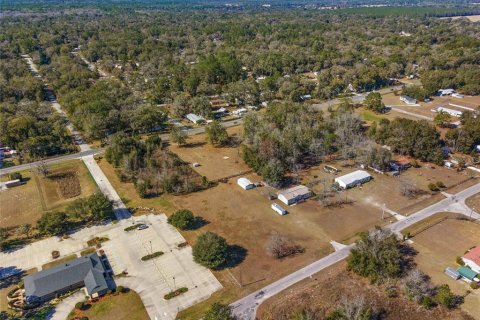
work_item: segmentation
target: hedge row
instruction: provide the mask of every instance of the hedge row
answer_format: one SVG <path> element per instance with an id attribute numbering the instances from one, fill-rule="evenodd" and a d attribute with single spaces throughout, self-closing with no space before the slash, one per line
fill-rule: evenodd
<path id="1" fill-rule="evenodd" d="M 184 287 L 182 287 L 165 295 L 164 298 L 165 300 L 169 300 L 179 295 L 188 291 L 188 288 Z"/>
<path id="2" fill-rule="evenodd" d="M 145 256 L 140 259 L 143 261 L 145 261 L 155 258 L 164 254 L 163 252 L 159 251 L 160 252 L 155 252 L 151 254 Z"/>

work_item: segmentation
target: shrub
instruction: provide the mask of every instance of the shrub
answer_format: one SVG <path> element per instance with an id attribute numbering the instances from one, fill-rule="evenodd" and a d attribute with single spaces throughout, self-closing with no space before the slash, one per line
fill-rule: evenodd
<path id="1" fill-rule="evenodd" d="M 421 299 L 420 304 L 427 309 L 430 309 L 434 307 L 434 302 L 432 298 L 428 296 L 423 296 Z"/>
<path id="2" fill-rule="evenodd" d="M 138 228 L 139 225 L 140 227 L 140 224 L 136 224 L 131 226 L 130 226 L 124 229 L 124 231 L 128 232 L 131 231 L 132 231 Z"/>
<path id="3" fill-rule="evenodd" d="M 204 320 L 231 320 L 235 319 L 233 315 L 232 314 L 232 307 L 226 304 L 216 303 L 214 303 L 203 317 Z"/>
<path id="4" fill-rule="evenodd" d="M 167 219 L 168 223 L 182 230 L 184 230 L 192 228 L 195 222 L 195 218 L 192 212 L 184 209 L 185 210 L 180 210 L 176 212 Z"/>
<path id="5" fill-rule="evenodd" d="M 51 253 L 53 259 L 57 259 L 60 255 L 59 251 L 55 250 Z"/>
<path id="6" fill-rule="evenodd" d="M 433 183 L 429 183 L 428 186 L 429 190 L 432 191 L 438 191 L 439 189 L 437 185 Z"/>
<path id="7" fill-rule="evenodd" d="M 83 310 L 84 306 L 84 302 L 77 302 L 75 305 L 75 309 L 79 310 Z"/>
<path id="8" fill-rule="evenodd" d="M 188 288 L 184 287 L 182 287 L 178 289 L 169 293 L 167 293 L 164 297 L 165 300 L 169 300 L 179 295 L 188 291 Z"/>
<path id="9" fill-rule="evenodd" d="M 193 245 L 192 251 L 195 262 L 199 263 L 199 264 L 209 268 L 217 268 L 224 264 L 227 260 L 227 254 L 228 246 L 224 238 L 214 233 L 210 232 L 206 232 L 198 237 L 197 242 Z"/>
<path id="10" fill-rule="evenodd" d="M 11 173 L 9 176 L 10 180 L 18 180 L 16 179 L 22 180 L 22 177 L 21 173 L 17 172 L 13 172 L 15 173 Z"/>
<path id="11" fill-rule="evenodd" d="M 451 291 L 451 290 L 448 285 L 444 284 L 438 288 L 437 292 L 435 296 L 435 299 L 438 304 L 446 307 L 450 309 L 455 307 L 456 303 L 456 297 Z"/>
<path id="12" fill-rule="evenodd" d="M 143 261 L 146 261 L 160 256 L 164 254 L 163 252 L 159 251 L 157 252 L 155 252 L 151 254 L 144 256 L 140 259 Z"/>
<path id="13" fill-rule="evenodd" d="M 369 278 L 372 283 L 380 283 L 387 279 L 399 277 L 402 273 L 402 268 L 406 263 L 402 254 L 400 244 L 395 235 L 386 230 L 377 229 L 368 233 L 361 233 L 360 238 L 357 242 L 357 246 L 351 251 L 350 255 L 347 259 L 347 269 L 352 271 L 364 277 Z"/>
<path id="14" fill-rule="evenodd" d="M 187 246 L 188 246 L 188 242 L 183 242 L 177 245 L 178 248 L 183 248 Z"/>
<path id="15" fill-rule="evenodd" d="M 480 284 L 477 282 L 471 282 L 470 285 L 471 288 L 475 290 L 479 288 L 480 288 Z"/>
<path id="16" fill-rule="evenodd" d="M 456 263 L 462 266 L 466 265 L 465 264 L 461 257 L 457 257 L 456 259 Z"/>
<path id="17" fill-rule="evenodd" d="M 437 187 L 441 189 L 446 187 L 444 183 L 441 181 L 437 181 L 436 184 Z"/>
<path id="18" fill-rule="evenodd" d="M 123 293 L 124 291 L 124 287 L 122 286 L 118 286 L 117 285 L 116 290 L 118 293 Z"/>

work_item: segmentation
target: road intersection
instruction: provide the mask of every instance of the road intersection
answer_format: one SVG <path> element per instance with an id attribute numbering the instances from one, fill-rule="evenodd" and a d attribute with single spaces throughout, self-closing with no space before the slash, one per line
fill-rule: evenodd
<path id="1" fill-rule="evenodd" d="M 346 258 L 349 254 L 354 245 L 350 245 L 342 248 L 285 277 L 280 279 L 273 283 L 231 304 L 235 316 L 240 320 L 254 320 L 256 317 L 256 311 L 259 305 L 267 299 L 281 292 L 296 283 L 301 281 Z M 413 214 L 404 219 L 400 219 L 386 227 L 401 237 L 401 231 L 416 223 L 421 221 L 439 212 L 452 212 L 459 213 L 474 220 L 480 220 L 480 214 L 474 211 L 465 204 L 465 200 L 469 197 L 480 192 L 480 183 L 475 185 L 448 197 Z"/>

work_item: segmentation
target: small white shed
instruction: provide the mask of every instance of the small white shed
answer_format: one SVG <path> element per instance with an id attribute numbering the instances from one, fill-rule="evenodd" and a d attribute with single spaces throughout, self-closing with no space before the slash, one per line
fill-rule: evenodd
<path id="1" fill-rule="evenodd" d="M 272 203 L 271 208 L 280 215 L 282 215 L 282 216 L 287 214 L 289 212 L 279 205 L 275 203 Z"/>
<path id="2" fill-rule="evenodd" d="M 245 190 L 253 189 L 255 186 L 249 179 L 242 177 L 237 180 L 237 184 Z"/>

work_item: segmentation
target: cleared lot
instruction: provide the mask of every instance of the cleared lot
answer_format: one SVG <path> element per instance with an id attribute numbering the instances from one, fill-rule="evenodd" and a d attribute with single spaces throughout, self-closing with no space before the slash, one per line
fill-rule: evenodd
<path id="1" fill-rule="evenodd" d="M 51 166 L 49 177 L 45 178 L 39 176 L 30 171 L 22 171 L 21 173 L 27 182 L 23 185 L 5 190 L 0 192 L 0 225 L 3 227 L 9 227 L 29 223 L 34 226 L 44 211 L 59 210 L 67 205 L 73 200 L 93 194 L 96 190 L 96 185 L 82 161 L 74 160 Z M 2 177 L 2 181 L 9 178 Z"/>
<path id="2" fill-rule="evenodd" d="M 454 293 L 464 296 L 471 291 L 465 299 L 465 303 L 460 307 L 479 320 L 480 312 L 480 293 L 478 290 L 472 291 L 466 283 L 461 281 L 455 281 L 444 274 L 444 269 L 449 266 L 452 267 L 458 267 L 454 260 L 463 254 L 472 247 L 480 244 L 480 224 L 453 218 L 443 220 L 439 220 L 430 227 L 416 235 L 413 239 L 413 246 L 418 252 L 415 260 L 421 270 L 428 274 L 436 285 L 447 283 Z"/>
<path id="3" fill-rule="evenodd" d="M 201 175 L 205 176 L 210 180 L 215 180 L 239 174 L 243 172 L 250 171 L 250 168 L 241 160 L 238 147 L 225 147 L 217 148 L 206 142 L 205 134 L 201 134 L 189 137 L 187 145 L 182 147 L 171 145 L 170 150 L 179 155 L 181 159 L 191 164 L 199 162 L 200 166 L 193 169 Z M 233 139 L 240 137 L 241 127 L 232 127 L 226 130 Z"/>
<path id="4" fill-rule="evenodd" d="M 400 320 L 408 319 L 413 320 L 461 319 L 468 320 L 468 316 L 458 310 L 451 310 L 436 308 L 432 310 L 426 310 L 414 302 L 410 301 L 403 297 L 388 297 L 384 288 L 369 284 L 367 280 L 356 275 L 345 271 L 346 263 L 340 262 L 296 284 L 261 304 L 257 313 L 258 319 L 269 320 L 280 320 L 293 319 L 292 311 L 300 311 L 305 307 L 309 307 L 314 310 L 319 310 L 321 314 L 329 314 L 346 299 L 352 300 L 360 298 L 364 298 L 371 308 L 381 314 L 381 319 Z"/>

